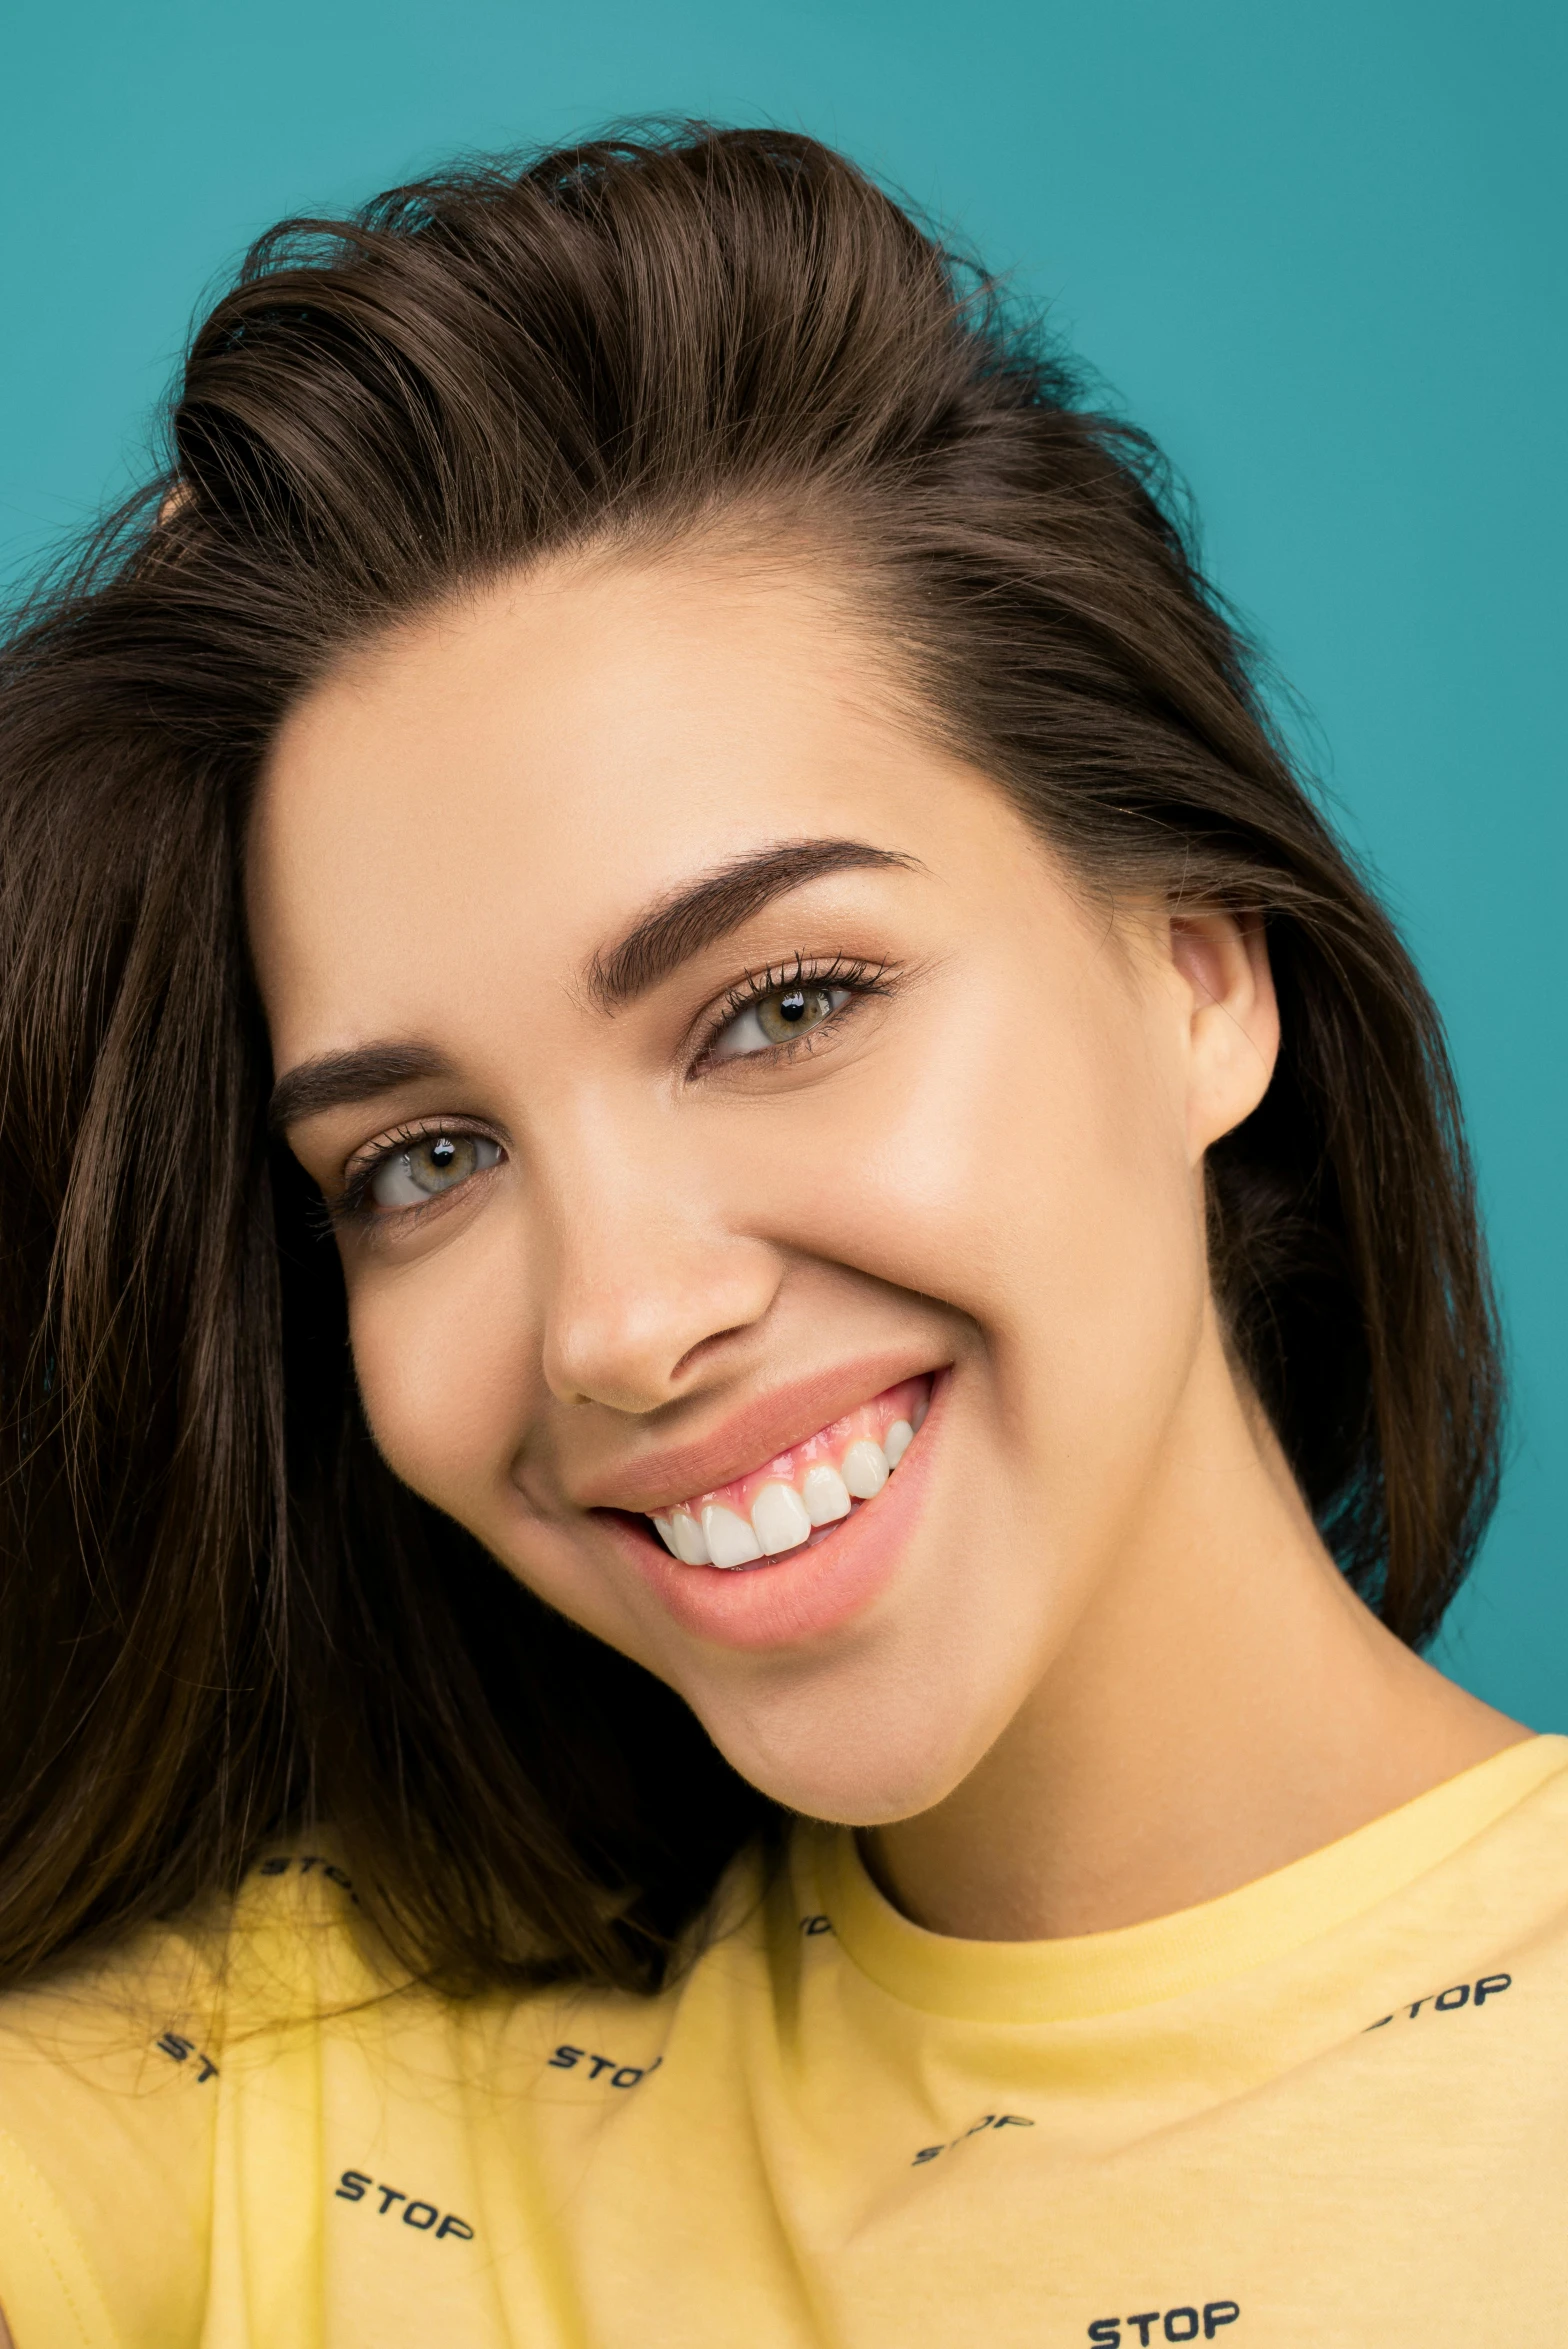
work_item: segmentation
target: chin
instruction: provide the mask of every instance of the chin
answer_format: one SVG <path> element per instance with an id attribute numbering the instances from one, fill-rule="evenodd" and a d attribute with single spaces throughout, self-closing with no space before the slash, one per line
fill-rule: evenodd
<path id="1" fill-rule="evenodd" d="M 874 1708 L 866 1707 L 852 1732 L 827 1727 L 803 1732 L 797 1723 L 771 1737 L 757 1720 L 716 1719 L 699 1705 L 707 1732 L 734 1768 L 762 1793 L 796 1815 L 854 1829 L 884 1826 L 928 1812 L 954 1792 L 982 1756 L 987 1739 L 976 1740 L 956 1724 L 948 1737 L 933 1727 L 929 1715 L 904 1725 L 879 1720 Z"/>

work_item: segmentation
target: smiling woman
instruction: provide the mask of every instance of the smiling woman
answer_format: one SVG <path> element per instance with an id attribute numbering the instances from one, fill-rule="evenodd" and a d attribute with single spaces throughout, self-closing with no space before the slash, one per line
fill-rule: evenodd
<path id="1" fill-rule="evenodd" d="M 1278 2344 L 1544 2336 L 1568 2289 L 1548 2203 L 1561 2190 L 1568 1746 L 1492 1714 L 1421 1661 L 1494 1497 L 1500 1393 L 1485 1261 L 1438 1019 L 1389 922 L 1286 764 L 1140 435 L 1083 404 L 1068 365 L 840 157 L 777 133 L 688 131 L 441 179 L 267 238 L 196 336 L 169 469 L 14 639 L 0 699 L 6 1620 L 0 2290 L 18 2345 L 199 2343 L 831 2345 L 1246 2338 Z M 1496 2188 L 1448 2187 L 1489 2144 Z"/>

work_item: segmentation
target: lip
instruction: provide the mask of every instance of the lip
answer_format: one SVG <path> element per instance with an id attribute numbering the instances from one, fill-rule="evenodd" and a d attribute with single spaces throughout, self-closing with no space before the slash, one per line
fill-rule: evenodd
<path id="1" fill-rule="evenodd" d="M 765 1466 L 777 1456 L 894 1385 L 914 1377 L 939 1374 L 928 1359 L 905 1353 L 863 1359 L 809 1375 L 743 1405 L 706 1435 L 680 1445 L 651 1450 L 595 1482 L 591 1480 L 571 1497 L 583 1509 L 616 1509 L 645 1514 L 674 1507 L 698 1493 L 711 1492 Z"/>
<path id="2" fill-rule="evenodd" d="M 728 1572 L 705 1566 L 686 1566 L 669 1555 L 650 1528 L 645 1531 L 610 1513 L 598 1521 L 619 1552 L 683 1632 L 713 1644 L 753 1652 L 801 1646 L 830 1635 L 865 1611 L 894 1577 L 903 1548 L 919 1517 L 945 1418 L 950 1369 L 932 1372 L 930 1403 L 919 1434 L 880 1493 L 830 1529 L 826 1537 L 753 1567 Z M 775 1452 L 815 1430 L 808 1428 L 774 1445 Z"/>

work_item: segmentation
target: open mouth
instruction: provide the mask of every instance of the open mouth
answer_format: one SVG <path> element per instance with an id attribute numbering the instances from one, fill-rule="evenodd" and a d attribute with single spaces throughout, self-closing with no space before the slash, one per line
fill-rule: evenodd
<path id="1" fill-rule="evenodd" d="M 919 1430 L 929 1406 L 932 1382 L 929 1375 L 900 1382 L 739 1478 L 647 1517 L 668 1550 L 685 1565 L 734 1570 L 755 1566 L 819 1540 L 881 1492 Z"/>

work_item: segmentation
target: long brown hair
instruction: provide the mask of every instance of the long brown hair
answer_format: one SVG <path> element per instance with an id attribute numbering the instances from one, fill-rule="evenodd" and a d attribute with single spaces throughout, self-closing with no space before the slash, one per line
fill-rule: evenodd
<path id="1" fill-rule="evenodd" d="M 1092 406 L 1063 356 L 844 159 L 804 137 L 687 127 L 401 187 L 346 221 L 291 221 L 262 239 L 196 333 L 172 414 L 170 463 L 12 633 L 0 695 L 0 1509 L 4 1546 L 0 1790 L 0 1981 L 236 1879 L 264 1836 L 327 1819 L 366 1907 L 411 1965 L 449 1988 L 562 1975 L 652 1986 L 734 1850 L 772 1819 L 669 1691 L 547 1610 L 381 1465 L 356 1407 L 338 1266 L 302 1174 L 267 1142 L 268 1052 L 246 959 L 237 884 L 247 795 L 280 716 L 346 644 L 545 551 L 610 539 L 666 545 L 734 510 L 815 531 L 851 561 L 932 713 L 1099 889 L 1151 886 L 1265 918 L 1283 1010 L 1285 1048 L 1264 1105 L 1210 1154 L 1214 1275 L 1234 1342 L 1342 1569 L 1407 1641 L 1429 1636 L 1471 1559 L 1496 1491 L 1500 1389 L 1495 1327 L 1460 1120 L 1437 1014 L 1392 926 L 1292 771 L 1261 705 L 1244 645 L 1200 573 L 1150 441 Z"/>

